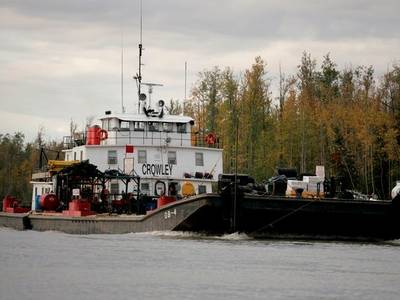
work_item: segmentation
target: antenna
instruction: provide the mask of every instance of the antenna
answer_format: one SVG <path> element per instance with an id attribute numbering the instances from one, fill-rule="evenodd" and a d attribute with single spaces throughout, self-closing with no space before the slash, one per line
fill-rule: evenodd
<path id="1" fill-rule="evenodd" d="M 123 69 L 124 57 L 124 51 L 123 36 L 123 32 L 121 29 L 121 103 L 122 113 L 125 113 L 124 100 L 124 84 L 123 75 L 124 67 Z"/>
<path id="2" fill-rule="evenodd" d="M 138 114 L 142 113 L 141 112 L 141 108 L 143 107 L 145 112 L 146 111 L 146 95 L 141 93 L 141 86 L 142 84 L 148 86 L 149 96 L 149 107 L 151 107 L 151 96 L 153 89 L 154 86 L 162 86 L 162 84 L 150 83 L 142 83 L 142 79 L 141 68 L 143 64 L 142 63 L 142 56 L 143 46 L 142 41 L 143 23 L 142 4 L 142 0 L 140 0 L 140 36 L 139 51 L 139 55 L 138 59 L 139 61 L 138 72 L 134 78 L 136 81 L 137 86 L 138 90 L 138 101 L 139 99 L 138 108 Z"/>
<path id="3" fill-rule="evenodd" d="M 136 80 L 138 92 L 138 101 L 139 99 L 138 108 L 138 112 L 140 115 L 140 106 L 141 108 L 140 102 L 144 100 L 142 96 L 141 95 L 141 83 L 142 77 L 141 73 L 142 61 L 141 62 L 142 56 L 142 52 L 143 48 L 142 41 L 142 29 L 143 25 L 142 6 L 142 0 L 140 0 L 140 40 L 138 48 L 139 48 L 138 68 L 138 72 L 134 78 Z"/>
<path id="4" fill-rule="evenodd" d="M 186 101 L 187 96 L 186 91 L 187 93 L 187 63 L 185 60 L 185 76 L 184 89 L 185 87 L 184 96 L 184 101 Z"/>
<path id="5" fill-rule="evenodd" d="M 184 111 L 187 95 L 187 63 L 185 60 L 185 70 L 184 87 L 184 97 L 182 109 L 182 115 L 184 115 Z"/>

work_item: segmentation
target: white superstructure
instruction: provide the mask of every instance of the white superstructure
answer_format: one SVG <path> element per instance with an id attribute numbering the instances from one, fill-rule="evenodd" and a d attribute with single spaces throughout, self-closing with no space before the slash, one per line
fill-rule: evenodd
<path id="1" fill-rule="evenodd" d="M 156 181 L 163 181 L 167 189 L 170 183 L 176 183 L 177 193 L 181 194 L 181 188 L 184 182 L 189 182 L 193 184 L 196 194 L 212 192 L 212 185 L 217 179 L 223 168 L 222 163 L 222 150 L 217 147 L 217 143 L 207 144 L 205 138 L 194 133 L 192 129 L 194 122 L 192 118 L 184 116 L 161 114 L 148 114 L 112 113 L 108 111 L 100 119 L 102 125 L 101 129 L 106 132 L 107 138 L 102 139 L 97 146 L 88 144 L 89 137 L 86 138 L 86 144 L 65 150 L 65 160 L 70 161 L 75 160 L 79 161 L 86 160 L 95 165 L 103 172 L 109 169 L 117 169 L 127 174 L 134 174 L 140 176 L 140 192 L 150 195 L 160 194 L 156 190 Z M 116 187 L 117 181 L 111 188 L 113 192 L 121 191 L 120 187 Z"/>

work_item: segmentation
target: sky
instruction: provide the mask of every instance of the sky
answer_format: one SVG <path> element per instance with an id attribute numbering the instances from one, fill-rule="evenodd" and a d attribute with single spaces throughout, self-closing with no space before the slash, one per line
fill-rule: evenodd
<path id="1" fill-rule="evenodd" d="M 143 81 L 164 84 L 154 90 L 153 99 L 184 99 L 185 63 L 187 61 L 187 94 L 195 83 L 199 72 L 210 69 L 217 65 L 221 68 L 230 67 L 238 75 L 251 66 L 256 56 L 261 56 L 267 64 L 268 77 L 273 85 L 277 85 L 280 64 L 284 74 L 295 74 L 303 52 L 309 52 L 319 65 L 328 52 L 340 69 L 361 65 L 373 65 L 378 78 L 394 64 L 400 62 L 400 0 L 363 1 L 359 0 L 319 0 L 276 1 L 262 0 L 143 0 Z M 33 140 L 41 127 L 47 140 L 60 139 L 69 133 L 69 126 L 71 119 L 82 129 L 88 118 L 96 118 L 106 111 L 121 112 L 121 54 L 123 50 L 124 60 L 123 67 L 124 105 L 129 113 L 136 111 L 136 84 L 132 77 L 136 74 L 140 27 L 139 0 L 0 0 L 0 134 L 20 132 L 24 133 L 27 141 Z"/>

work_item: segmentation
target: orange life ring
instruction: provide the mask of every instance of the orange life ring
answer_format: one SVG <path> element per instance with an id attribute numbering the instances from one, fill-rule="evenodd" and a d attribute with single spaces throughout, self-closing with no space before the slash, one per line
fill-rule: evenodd
<path id="1" fill-rule="evenodd" d="M 102 129 L 101 131 L 100 129 L 99 136 L 100 134 L 100 139 L 101 141 L 107 139 L 108 137 L 108 132 L 106 130 Z"/>
<path id="2" fill-rule="evenodd" d="M 214 133 L 211 133 L 207 134 L 205 138 L 205 142 L 210 145 L 212 145 L 216 143 L 217 138 L 215 134 Z"/>

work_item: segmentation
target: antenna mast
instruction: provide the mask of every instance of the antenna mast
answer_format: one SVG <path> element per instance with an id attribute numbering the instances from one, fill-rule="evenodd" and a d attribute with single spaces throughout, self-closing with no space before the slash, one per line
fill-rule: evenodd
<path id="1" fill-rule="evenodd" d="M 138 112 L 140 115 L 140 106 L 141 108 L 140 102 L 142 101 L 141 98 L 141 85 L 142 77 L 141 73 L 142 61 L 142 52 L 143 48 L 142 41 L 142 29 L 143 25 L 142 6 L 142 0 L 140 0 L 140 33 L 139 52 L 139 56 L 138 61 L 139 65 L 138 66 L 138 74 L 133 78 L 136 79 L 138 91 L 138 102 L 139 100 L 138 107 Z"/>
<path id="2" fill-rule="evenodd" d="M 186 101 L 187 95 L 186 96 L 187 86 L 187 63 L 185 60 L 185 79 L 184 86 L 185 90 L 184 97 L 184 101 Z"/>
<path id="3" fill-rule="evenodd" d="M 182 108 L 182 115 L 184 115 L 185 103 L 186 103 L 187 95 L 187 63 L 185 60 L 185 70 L 184 91 L 184 98 Z"/>
<path id="4" fill-rule="evenodd" d="M 142 77 L 141 76 L 141 68 L 142 64 L 141 60 L 143 47 L 142 44 L 142 34 L 143 22 L 142 5 L 142 0 L 140 0 L 140 35 L 139 52 L 139 72 L 138 76 L 139 82 L 139 95 L 140 93 L 140 85 Z"/>
<path id="5" fill-rule="evenodd" d="M 123 35 L 123 31 L 121 31 L 121 99 L 122 113 L 125 113 L 124 100 L 124 90 L 123 73 L 124 53 Z"/>

